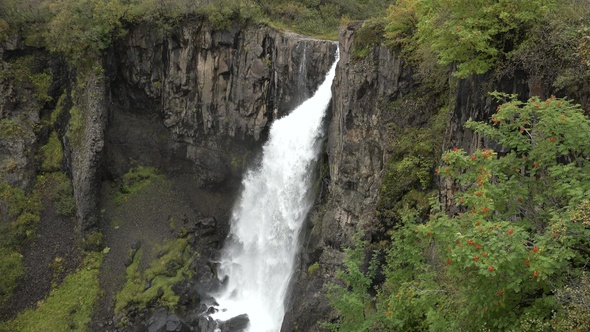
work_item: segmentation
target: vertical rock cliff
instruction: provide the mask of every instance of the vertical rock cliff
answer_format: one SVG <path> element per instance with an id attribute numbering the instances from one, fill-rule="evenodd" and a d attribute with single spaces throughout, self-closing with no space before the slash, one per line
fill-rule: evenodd
<path id="1" fill-rule="evenodd" d="M 157 233 L 168 236 L 174 217 L 190 235 L 193 246 L 218 246 L 227 230 L 227 218 L 243 173 L 257 158 L 272 121 L 288 113 L 313 93 L 334 61 L 336 43 L 306 37 L 260 25 L 225 31 L 214 30 L 204 21 L 187 21 L 175 29 L 164 31 L 148 24 L 132 27 L 125 38 L 116 42 L 103 57 L 89 58 L 83 66 L 74 67 L 40 47 L 28 46 L 17 37 L 1 46 L 0 91 L 0 165 L 2 169 L 2 181 L 31 193 L 37 176 L 49 170 L 43 165 L 47 142 L 54 136 L 57 161 L 52 164 L 50 170 L 64 172 L 72 182 L 76 224 L 63 217 L 69 228 L 61 234 L 51 234 L 59 244 L 61 235 L 74 252 L 74 224 L 82 236 L 102 229 L 110 253 L 104 259 L 113 271 L 109 276 L 122 279 L 126 262 L 124 256 L 129 252 L 134 236 L 116 243 L 108 242 L 123 236 L 112 226 L 115 207 L 109 192 L 119 184 L 113 182 L 136 166 L 152 166 L 173 180 L 174 194 L 165 201 L 152 201 L 150 209 L 167 202 L 151 215 L 144 213 L 128 217 L 150 219 L 128 230 L 138 234 Z M 115 289 L 109 289 L 91 329 L 103 331 L 111 329 L 102 323 L 112 320 L 112 303 Z M 29 284 L 15 289 L 32 294 L 19 304 L 20 308 L 43 299 L 49 291 L 51 280 L 46 279 L 41 286 Z M 215 277 L 206 261 L 213 250 L 206 252 L 192 268 L 206 270 L 205 283 Z M 101 251 L 100 240 L 93 244 L 88 238 L 78 237 L 77 243 Z M 28 252 L 24 252 L 23 264 L 36 266 Z M 7 222 L 9 217 L 0 206 L 1 222 Z M 51 222 L 40 222 L 40 231 L 51 226 Z M 50 274 L 47 264 L 35 267 Z M 141 227 L 153 227 L 154 231 L 144 232 Z M 15 292 L 13 299 L 26 298 Z"/>
<path id="2" fill-rule="evenodd" d="M 391 152 L 390 147 L 394 136 L 390 125 L 397 115 L 389 110 L 390 103 L 409 94 L 414 84 L 411 73 L 395 53 L 383 46 L 375 46 L 365 59 L 355 59 L 353 55 L 354 32 L 360 25 L 351 25 L 340 33 L 340 49 L 341 55 L 333 87 L 332 113 L 328 131 L 325 160 L 328 171 L 322 175 L 323 192 L 309 218 L 309 227 L 304 235 L 300 265 L 293 281 L 293 292 L 289 309 L 281 331 L 318 331 L 320 323 L 334 318 L 325 295 L 327 283 L 335 282 L 335 273 L 342 265 L 344 248 L 353 246 L 355 235 L 371 237 L 377 223 L 376 208 L 386 162 Z M 308 268 L 314 264 L 318 269 Z"/>
<path id="3" fill-rule="evenodd" d="M 133 164 L 154 166 L 169 172 L 196 174 L 202 186 L 218 186 L 239 181 L 242 173 L 266 137 L 269 125 L 272 120 L 285 114 L 310 95 L 321 81 L 333 58 L 335 46 L 329 42 L 307 38 L 291 33 L 282 33 L 265 26 L 252 26 L 242 30 L 216 31 L 202 23 L 188 22 L 177 30 L 163 34 L 144 25 L 133 29 L 125 40 L 117 44 L 108 63 L 106 73 L 117 73 L 109 78 L 112 97 L 106 134 L 104 169 L 111 178 L 125 173 Z"/>
<path id="4" fill-rule="evenodd" d="M 415 80 L 416 71 L 399 58 L 391 48 L 378 45 L 369 46 L 367 57 L 357 56 L 353 49 L 364 42 L 355 39 L 361 24 L 351 24 L 340 33 L 341 57 L 333 89 L 332 116 L 330 121 L 319 197 L 309 219 L 308 228 L 303 235 L 303 246 L 297 273 L 294 277 L 289 309 L 281 331 L 321 331 L 321 322 L 329 322 L 337 318 L 329 305 L 327 285 L 340 282 L 335 276 L 336 270 L 343 269 L 344 249 L 353 247 L 359 238 L 377 246 L 380 241 L 389 241 L 386 232 L 398 221 L 383 210 L 395 211 L 397 203 L 405 199 L 405 204 L 423 204 L 427 209 L 428 203 L 413 201 L 404 196 L 413 191 L 425 194 L 438 192 L 442 202 L 452 195 L 453 188 L 447 183 L 439 183 L 437 178 L 430 176 L 430 184 L 425 186 L 413 173 L 395 170 L 396 164 L 413 153 L 421 153 L 419 162 L 408 164 L 402 168 L 421 167 L 429 174 L 433 174 L 441 151 L 457 146 L 471 151 L 481 146 L 481 139 L 463 126 L 468 119 L 480 120 L 487 119 L 496 106 L 487 92 L 491 85 L 497 90 L 528 96 L 527 79 L 522 72 L 496 82 L 486 75 L 479 75 L 463 80 L 453 79 L 448 71 L 443 72 L 437 90 Z M 398 142 L 411 142 L 429 146 L 425 151 L 410 151 Z M 378 273 L 374 281 L 377 286 L 380 281 Z M 419 136 L 430 141 L 416 141 Z M 422 136 L 416 133 L 433 132 Z"/>

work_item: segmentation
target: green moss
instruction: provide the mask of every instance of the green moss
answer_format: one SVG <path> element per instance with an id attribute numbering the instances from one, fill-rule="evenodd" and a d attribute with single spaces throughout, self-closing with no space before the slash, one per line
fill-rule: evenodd
<path id="1" fill-rule="evenodd" d="M 102 232 L 96 231 L 94 231 L 84 236 L 83 241 L 83 250 L 91 252 L 91 251 L 98 252 L 102 250 L 103 250 L 104 244 L 104 238 Z"/>
<path id="2" fill-rule="evenodd" d="M 372 19 L 365 21 L 359 29 L 354 32 L 354 40 L 352 54 L 353 59 L 358 60 L 366 58 L 370 54 L 372 47 L 380 45 L 383 39 L 384 29 L 386 22 L 382 19 Z"/>
<path id="3" fill-rule="evenodd" d="M 172 308 L 178 304 L 179 297 L 172 289 L 173 286 L 189 277 L 193 273 L 189 268 L 194 256 L 185 238 L 180 238 L 167 244 L 161 248 L 159 258 L 151 262 L 148 268 L 143 271 L 140 268 L 140 262 L 142 254 L 142 249 L 138 250 L 134 255 L 132 263 L 127 267 L 126 274 L 126 283 L 123 288 L 117 295 L 116 299 L 115 312 L 119 314 L 130 308 L 144 308 L 150 304 L 157 302 L 158 304 Z M 150 285 L 146 290 L 146 281 Z"/>
<path id="4" fill-rule="evenodd" d="M 71 181 L 64 172 L 53 172 L 40 175 L 37 178 L 36 190 L 54 202 L 56 211 L 60 215 L 69 217 L 73 217 L 75 212 L 75 203 L 73 189 Z"/>
<path id="5" fill-rule="evenodd" d="M 17 168 L 19 166 L 17 161 L 15 159 L 11 158 L 6 158 L 2 163 L 2 170 L 6 173 L 10 173 L 14 172 Z"/>
<path id="6" fill-rule="evenodd" d="M 121 177 L 120 182 L 121 182 L 119 192 L 115 196 L 115 203 L 118 205 L 125 203 L 130 197 L 140 192 L 154 181 L 163 179 L 163 176 L 159 174 L 157 169 L 150 167 L 137 166 Z"/>
<path id="7" fill-rule="evenodd" d="M 66 93 L 64 92 L 59 98 L 57 102 L 56 106 L 54 110 L 51 114 L 50 123 L 51 126 L 55 126 L 57 119 L 62 111 L 67 97 Z"/>
<path id="8" fill-rule="evenodd" d="M 98 275 L 103 256 L 100 252 L 88 254 L 79 270 L 65 278 L 61 285 L 52 290 L 47 299 L 38 303 L 36 309 L 28 309 L 11 321 L 0 323 L 0 330 L 17 332 L 42 331 L 87 331 L 87 325 L 90 321 L 93 308 L 98 298 L 100 290 L 99 286 Z"/>
<path id="9" fill-rule="evenodd" d="M 0 121 L 0 138 L 5 139 L 12 139 L 16 138 L 23 137 L 28 133 L 24 127 L 21 122 L 13 118 L 2 118 Z"/>
<path id="10" fill-rule="evenodd" d="M 30 85 L 33 89 L 34 98 L 39 102 L 44 103 L 53 99 L 48 94 L 51 83 L 51 76 L 47 68 L 40 69 L 36 59 L 34 56 L 27 56 L 23 57 L 20 57 L 10 61 L 10 66 L 18 83 L 25 85 Z"/>
<path id="11" fill-rule="evenodd" d="M 312 276 L 319 271 L 319 264 L 320 263 L 316 262 L 312 264 L 308 267 L 308 273 L 311 277 Z"/>
<path id="12" fill-rule="evenodd" d="M 42 157 L 42 162 L 41 167 L 44 172 L 53 171 L 57 170 L 61 167 L 61 163 L 63 158 L 63 151 L 61 143 L 55 131 L 50 134 L 47 144 L 41 148 Z"/>
<path id="13" fill-rule="evenodd" d="M 10 298 L 18 280 L 23 275 L 22 259 L 22 255 L 16 251 L 6 248 L 0 248 L 0 274 L 3 276 L 0 279 L 0 307 Z"/>
<path id="14" fill-rule="evenodd" d="M 72 106 L 69 111 L 70 115 L 70 119 L 68 125 L 68 129 L 66 135 L 67 138 L 76 145 L 80 145 L 81 144 L 84 128 L 82 115 L 78 107 Z"/>

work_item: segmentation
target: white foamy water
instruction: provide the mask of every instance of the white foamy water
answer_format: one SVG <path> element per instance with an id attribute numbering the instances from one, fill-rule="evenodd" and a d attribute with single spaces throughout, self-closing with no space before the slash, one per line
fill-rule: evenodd
<path id="1" fill-rule="evenodd" d="M 213 315 L 214 319 L 224 320 L 246 313 L 250 319 L 249 332 L 276 332 L 280 330 L 285 312 L 284 303 L 290 278 L 293 272 L 295 258 L 298 248 L 298 237 L 304 220 L 311 206 L 312 202 L 309 192 L 313 181 L 313 171 L 320 149 L 320 139 L 322 135 L 322 121 L 331 98 L 331 87 L 338 58 L 338 52 L 335 60 L 324 81 L 313 96 L 304 102 L 287 116 L 276 121 L 272 124 L 268 141 L 263 148 L 262 162 L 259 168 L 246 174 L 240 199 L 234 208 L 232 216 L 230 235 L 220 267 L 221 277 L 228 276 L 227 289 L 216 297 L 219 304 L 219 312 Z"/>

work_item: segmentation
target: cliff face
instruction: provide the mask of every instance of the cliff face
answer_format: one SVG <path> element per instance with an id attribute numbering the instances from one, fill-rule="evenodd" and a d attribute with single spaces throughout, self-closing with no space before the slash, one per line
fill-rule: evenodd
<path id="1" fill-rule="evenodd" d="M 433 145 L 424 165 L 430 163 L 428 173 L 434 173 L 439 152 L 457 146 L 471 152 L 482 145 L 482 139 L 463 127 L 467 119 L 486 120 L 495 109 L 495 104 L 487 92 L 492 80 L 484 74 L 464 80 L 448 80 L 444 95 L 421 86 L 413 80 L 413 71 L 389 48 L 382 46 L 371 46 L 368 57 L 354 58 L 355 36 L 360 26 L 352 24 L 340 33 L 341 57 L 333 87 L 332 116 L 330 121 L 325 160 L 327 171 L 322 182 L 324 186 L 309 218 L 308 229 L 304 232 L 301 256 L 293 281 L 292 296 L 289 301 L 290 307 L 284 321 L 282 331 L 321 331 L 321 322 L 329 322 L 337 318 L 329 305 L 326 285 L 339 282 L 334 273 L 339 269 L 343 269 L 344 249 L 352 247 L 359 238 L 376 245 L 380 241 L 388 241 L 386 231 L 392 227 L 392 220 L 380 214 L 383 199 L 398 203 L 411 189 L 426 193 L 430 190 L 438 191 L 443 202 L 454 193 L 451 185 L 434 179 L 430 189 L 423 188 L 417 179 L 390 179 L 387 185 L 396 184 L 395 197 L 384 197 L 392 192 L 383 191 L 386 179 L 396 173 L 389 173 L 390 167 L 401 157 L 398 142 L 412 140 L 416 132 L 434 130 L 433 120 L 440 118 L 438 139 L 434 142 L 415 142 Z M 520 74 L 496 83 L 496 90 L 528 96 L 527 80 Z M 380 283 L 378 275 L 374 283 Z"/>
<path id="2" fill-rule="evenodd" d="M 116 45 L 106 62 L 104 79 L 91 78 L 87 80 L 85 116 L 88 121 L 81 150 L 86 154 L 80 160 L 74 159 L 74 186 L 76 190 L 79 216 L 84 229 L 92 227 L 98 214 L 96 202 L 98 184 L 92 180 L 98 177 L 99 163 L 107 177 L 115 178 L 125 173 L 134 165 L 154 166 L 167 172 L 196 174 L 200 185 L 212 187 L 230 184 L 235 186 L 248 163 L 264 140 L 272 120 L 287 113 L 314 91 L 332 62 L 335 45 L 328 42 L 306 38 L 293 34 L 284 34 L 270 28 L 261 26 L 231 31 L 215 31 L 201 23 L 190 22 L 166 35 L 148 26 L 135 27 L 124 40 Z M 78 181 L 76 174 L 84 174 Z"/>
<path id="3" fill-rule="evenodd" d="M 368 57 L 359 60 L 353 58 L 354 33 L 359 25 L 351 25 L 340 33 L 340 58 L 333 87 L 332 112 L 327 139 L 326 160 L 329 171 L 323 180 L 324 186 L 322 196 L 310 215 L 309 227 L 304 235 L 302 254 L 298 270 L 293 279 L 293 292 L 288 311 L 281 331 L 318 331 L 320 322 L 334 319 L 325 294 L 327 284 L 335 281 L 335 272 L 342 267 L 343 253 L 344 248 L 353 246 L 355 235 L 370 237 L 377 223 L 376 208 L 386 161 L 391 153 L 390 149 L 394 136 L 390 125 L 397 115 L 386 108 L 390 103 L 407 95 L 413 87 L 410 69 L 403 67 L 403 61 L 390 50 L 382 46 L 375 46 Z M 319 267 L 315 272 L 308 267 L 314 264 Z"/>
<path id="4" fill-rule="evenodd" d="M 0 136 L 0 160 L 4 180 L 15 186 L 28 188 L 39 168 L 35 155 L 47 139 L 48 129 L 35 131 L 50 114 L 56 111 L 55 129 L 64 148 L 64 157 L 60 164 L 72 179 L 79 229 L 86 231 L 98 227 L 101 215 L 100 190 L 103 181 L 118 178 L 136 165 L 156 167 L 167 174 L 191 177 L 199 191 L 208 192 L 225 188 L 221 206 L 228 207 L 245 169 L 256 156 L 267 135 L 270 123 L 288 112 L 313 93 L 334 60 L 335 44 L 259 26 L 230 31 L 216 31 L 199 22 L 188 22 L 180 28 L 165 33 L 146 25 L 133 28 L 124 40 L 117 42 L 104 59 L 95 59 L 98 70 L 71 70 L 57 59 L 51 59 L 41 50 L 13 46 L 0 48 L 3 72 L 15 71 L 13 60 L 38 52 L 50 65 L 34 67 L 34 73 L 50 72 L 51 76 L 49 93 L 53 102 L 34 94 L 36 87 L 0 76 L 0 119 L 4 119 Z M 317 200 L 301 238 L 302 247 L 282 331 L 319 331 L 321 322 L 336 319 L 326 297 L 326 284 L 336 281 L 335 272 L 343 267 L 344 249 L 353 245 L 357 234 L 372 243 L 384 237 L 377 212 L 384 178 L 402 129 L 409 127 L 421 128 L 437 110 L 415 93 L 418 87 L 412 78 L 412 72 L 394 52 L 384 46 L 372 46 L 368 57 L 354 58 L 355 31 L 360 27 L 354 24 L 342 30 L 339 43 L 340 58 L 334 83 L 332 104 Z M 454 100 L 447 122 L 447 133 L 437 149 L 457 146 L 469 150 L 479 147 L 480 139 L 464 129 L 462 124 L 469 118 L 484 119 L 492 112 L 494 104 L 484 92 L 488 77 L 479 76 L 460 82 L 450 99 Z M 527 95 L 527 82 L 519 77 L 500 83 L 499 90 Z M 186 220 L 213 216 L 207 210 L 190 207 Z M 452 188 L 441 182 L 441 198 L 452 195 Z M 214 217 L 206 222 L 216 225 Z"/>
<path id="5" fill-rule="evenodd" d="M 64 172 L 72 182 L 76 224 L 82 235 L 101 229 L 110 252 L 104 259 L 111 270 L 104 279 L 124 280 L 126 254 L 140 240 L 147 244 L 151 239 L 143 236 L 170 237 L 175 218 L 179 229 L 193 239 L 195 248 L 211 247 L 194 266 L 200 279 L 196 283 L 212 282 L 215 276 L 207 261 L 224 237 L 232 204 L 244 171 L 257 158 L 272 121 L 286 114 L 313 93 L 334 61 L 336 43 L 283 32 L 264 26 L 256 26 L 230 31 L 215 31 L 203 22 L 186 22 L 181 27 L 165 33 L 147 25 L 134 27 L 124 39 L 117 42 L 104 57 L 89 58 L 84 67 L 73 68 L 41 48 L 29 46 L 17 39 L 0 47 L 0 161 L 1 181 L 31 192 L 39 175 L 51 172 Z M 113 201 L 113 190 L 119 183 L 112 182 L 136 166 L 150 166 L 156 168 L 170 180 L 168 187 L 154 193 L 147 208 L 143 206 L 128 215 L 129 225 L 112 226 L 113 220 L 124 214 Z M 91 328 L 98 331 L 111 330 L 101 322 L 113 322 L 112 303 L 118 284 L 106 290 Z M 52 280 L 45 278 L 40 286 L 31 284 L 19 286 L 16 292 L 27 292 L 31 294 L 15 307 L 22 308 L 42 299 L 50 288 Z M 74 253 L 74 223 L 64 217 L 70 228 L 66 231 L 52 235 L 56 243 L 61 243 Z M 51 154 L 60 159 L 49 167 L 43 166 L 50 134 L 58 139 Z M 49 266 L 33 259 L 34 255 L 24 252 L 23 264 L 50 273 Z M 38 232 L 52 228 L 52 221 L 41 215 Z M 169 206 L 156 196 L 167 189 Z M 0 222 L 7 222 L 4 207 L 0 206 Z M 134 236 L 122 235 L 126 226 Z M 141 227 L 154 228 L 152 232 L 143 232 Z M 15 293 L 16 302 L 25 297 Z M 190 283 L 186 288 L 197 289 Z"/>

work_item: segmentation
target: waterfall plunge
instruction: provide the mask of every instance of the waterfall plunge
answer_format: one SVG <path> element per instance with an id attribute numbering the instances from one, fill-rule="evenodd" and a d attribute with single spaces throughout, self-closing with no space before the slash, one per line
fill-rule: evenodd
<path id="1" fill-rule="evenodd" d="M 226 290 L 217 296 L 220 311 L 212 317 L 224 320 L 246 313 L 250 320 L 249 332 L 276 332 L 280 330 L 285 311 L 284 302 L 289 282 L 292 275 L 300 230 L 312 203 L 309 193 L 313 180 L 313 169 L 319 153 L 322 121 L 331 97 L 331 87 L 338 59 L 336 52 L 336 59 L 323 82 L 314 95 L 299 106 L 289 115 L 274 122 L 271 127 L 269 139 L 263 148 L 263 155 L 260 167 L 247 173 L 243 182 L 244 189 L 232 215 L 230 239 L 226 245 L 226 251 L 221 263 L 220 272 L 222 276 L 229 276 Z"/>

